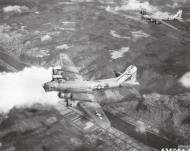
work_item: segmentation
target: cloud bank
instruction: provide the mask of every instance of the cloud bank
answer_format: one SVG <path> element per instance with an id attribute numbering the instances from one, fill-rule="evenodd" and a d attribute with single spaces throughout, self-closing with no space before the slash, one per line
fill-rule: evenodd
<path id="1" fill-rule="evenodd" d="M 179 80 L 179 81 L 182 85 L 183 86 L 186 88 L 190 88 L 190 72 L 188 72 L 184 74 Z"/>
<path id="2" fill-rule="evenodd" d="M 0 73 L 0 112 L 2 112 L 6 113 L 12 108 L 16 106 L 16 107 L 29 106 L 35 103 L 39 103 L 46 104 L 54 105 L 58 102 L 58 98 L 55 92 L 47 93 L 43 90 L 42 86 L 44 82 L 51 80 L 51 69 L 47 69 L 36 67 L 32 67 L 30 68 L 26 68 L 22 71 L 14 73 Z"/>

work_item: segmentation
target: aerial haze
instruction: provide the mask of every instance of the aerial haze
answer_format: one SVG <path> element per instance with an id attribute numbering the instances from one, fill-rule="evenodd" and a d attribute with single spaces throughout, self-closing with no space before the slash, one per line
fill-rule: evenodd
<path id="1" fill-rule="evenodd" d="M 51 139 L 45 137 L 45 132 L 49 132 L 49 129 L 43 129 L 43 122 L 47 117 L 52 116 L 57 118 L 55 123 L 61 119 L 59 114 L 56 110 L 51 108 L 57 105 L 59 101 L 56 93 L 45 93 L 42 86 L 44 82 L 50 81 L 52 77 L 51 73 L 52 66 L 57 66 L 59 61 L 59 54 L 66 53 L 71 59 L 79 70 L 80 74 L 87 80 L 95 80 L 115 77 L 114 72 L 122 72 L 130 65 L 132 64 L 138 67 L 137 78 L 140 84 L 136 89 L 124 88 L 119 88 L 112 90 L 108 90 L 96 94 L 97 99 L 101 102 L 104 110 L 124 121 L 124 114 L 135 120 L 136 126 L 133 133 L 138 133 L 138 138 L 143 137 L 146 142 L 137 139 L 140 143 L 144 144 L 152 149 L 158 149 L 159 147 L 155 145 L 151 146 L 145 133 L 147 127 L 151 127 L 150 131 L 175 144 L 190 144 L 190 135 L 189 131 L 190 125 L 190 57 L 190 2 L 186 0 L 77 0 L 34 0 L 1 0 L 0 5 L 0 111 L 2 114 L 2 120 L 0 124 L 0 128 L 3 133 L 0 132 L 0 150 L 11 146 L 17 151 L 29 151 L 33 149 L 27 146 L 36 144 L 35 151 L 48 150 L 42 144 L 49 146 L 49 150 L 53 150 L 54 145 L 50 143 Z M 57 144 L 57 150 L 63 148 L 66 150 L 100 150 L 104 147 L 106 143 L 98 147 L 93 142 L 89 145 L 85 134 L 81 134 L 79 131 L 63 118 L 64 126 L 54 124 L 51 132 L 57 137 L 58 129 L 64 130 L 64 134 L 60 134 Z M 182 16 L 183 21 L 166 21 L 169 26 L 165 24 L 155 24 L 142 19 L 140 14 L 140 10 L 145 10 L 157 16 L 161 19 L 169 18 L 175 15 L 178 10 L 183 10 Z M 15 134 L 13 139 L 10 139 L 12 131 L 17 132 L 18 136 Z M 40 140 L 43 137 L 44 142 L 34 142 L 35 138 Z M 62 145 L 63 135 L 68 137 L 68 142 L 64 140 Z M 26 138 L 25 144 L 19 140 Z M 24 121 L 20 125 L 16 126 L 19 121 Z M 39 110 L 39 112 L 34 112 L 29 109 Z M 29 126 L 32 121 L 34 122 L 34 126 Z M 41 107 L 35 107 L 36 103 Z M 115 121 L 114 117 L 109 121 Z M 72 148 L 68 144 L 74 144 Z M 51 127 L 46 122 L 45 125 Z M 4 125 L 9 125 L 7 129 Z M 69 130 L 68 131 L 68 127 L 73 127 Z M 98 139 L 94 136 L 94 140 Z M 27 131 L 26 135 L 23 133 Z"/>

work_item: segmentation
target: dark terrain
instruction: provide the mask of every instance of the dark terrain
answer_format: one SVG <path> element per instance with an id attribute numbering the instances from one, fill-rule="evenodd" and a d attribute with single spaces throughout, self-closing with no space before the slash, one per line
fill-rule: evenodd
<path id="1" fill-rule="evenodd" d="M 116 14 L 105 10 L 108 4 L 102 0 L 100 1 L 80 2 L 74 1 L 70 4 L 60 0 L 38 0 L 34 1 L 30 0 L 0 0 L 0 71 L 13 72 L 19 71 L 28 66 L 41 66 L 47 68 L 53 65 L 57 62 L 58 55 L 63 52 L 68 54 L 76 65 L 80 70 L 81 75 L 90 80 L 114 77 L 114 71 L 123 71 L 128 65 L 133 64 L 138 67 L 138 74 L 137 78 L 141 85 L 136 90 L 132 89 L 118 89 L 97 94 L 97 97 L 102 101 L 104 106 L 113 106 L 119 110 L 124 112 L 133 117 L 144 121 L 151 124 L 159 129 L 159 134 L 179 144 L 190 144 L 190 93 L 188 88 L 183 87 L 179 80 L 185 73 L 190 71 L 190 22 L 189 18 L 190 10 L 190 2 L 180 3 L 175 9 L 165 5 L 174 3 L 171 1 L 150 1 L 151 6 L 157 7 L 161 10 L 175 13 L 178 8 L 182 8 L 184 12 L 183 17 L 185 22 L 170 21 L 169 23 L 178 28 L 178 30 L 172 29 L 162 24 L 156 25 L 143 21 L 137 11 L 120 11 Z M 37 146 L 33 150 L 41 151 L 58 150 L 58 146 L 46 141 L 46 136 L 42 136 L 48 128 L 48 124 L 43 122 L 45 117 L 60 115 L 51 108 L 51 112 L 42 110 L 36 113 L 29 111 L 30 112 L 22 115 L 23 109 L 9 115 L 7 119 L 0 124 L 0 141 L 7 146 L 13 144 L 20 151 L 24 151 L 31 150 L 31 146 Z M 73 136 L 76 140 L 82 138 L 80 143 L 72 147 L 62 144 L 69 144 L 63 137 L 63 142 L 58 142 L 69 150 L 73 150 L 85 142 L 84 136 L 77 131 L 68 130 L 68 134 L 60 134 L 66 136 Z M 14 12 L 3 13 L 3 8 L 10 5 L 18 5 L 28 7 L 22 13 Z M 71 126 L 67 121 L 64 127 L 55 124 L 56 128 L 52 128 L 53 135 Z M 119 57 L 114 58 L 114 52 L 129 48 L 128 50 Z M 116 1 L 109 5 L 113 8 L 116 6 L 121 6 L 123 1 Z M 29 123 L 25 122 L 24 126 L 19 126 L 20 121 L 27 119 Z M 118 100 L 120 102 L 108 104 L 110 100 Z M 37 120 L 35 127 L 30 127 L 30 122 L 35 122 Z M 130 14 L 134 19 L 125 16 Z M 44 144 L 39 150 L 39 144 Z M 31 136 L 36 139 L 27 139 Z M 53 139 L 54 136 L 47 135 Z M 24 127 L 22 130 L 18 127 Z M 41 131 L 36 134 L 35 131 Z M 48 149 L 46 143 L 50 146 Z M 21 139 L 27 140 L 22 142 Z M 14 131 L 9 130 L 14 128 Z M 87 145 L 87 150 L 90 150 Z"/>

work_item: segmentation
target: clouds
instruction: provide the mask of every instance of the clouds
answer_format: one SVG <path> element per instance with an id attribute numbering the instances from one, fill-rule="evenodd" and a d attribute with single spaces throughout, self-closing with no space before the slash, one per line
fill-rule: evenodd
<path id="1" fill-rule="evenodd" d="M 156 11 L 157 9 L 157 7 L 152 5 L 147 1 L 142 2 L 137 0 L 128 0 L 127 2 L 122 5 L 123 6 L 116 8 L 119 10 L 124 10 L 122 11 L 129 10 L 136 10 L 145 9 L 149 11 Z"/>
<path id="2" fill-rule="evenodd" d="M 182 85 L 183 86 L 186 88 L 190 88 L 190 72 L 188 72 L 184 74 L 179 80 L 179 81 Z"/>
<path id="3" fill-rule="evenodd" d="M 146 33 L 142 30 L 136 30 L 138 31 L 133 31 L 131 32 L 134 40 L 136 40 L 140 38 L 146 38 L 150 37 L 150 35 Z"/>
<path id="4" fill-rule="evenodd" d="M 3 8 L 3 12 L 6 13 L 14 12 L 15 13 L 20 13 L 24 12 L 29 11 L 29 8 L 25 6 L 21 6 L 17 5 L 11 6 L 12 5 L 8 6 L 7 6 Z"/>
<path id="5" fill-rule="evenodd" d="M 125 53 L 129 51 L 130 48 L 128 47 L 122 47 L 121 49 L 117 50 L 110 50 L 111 53 L 110 54 L 112 59 L 117 59 L 123 57 Z"/>
<path id="6" fill-rule="evenodd" d="M 43 83 L 48 81 L 51 80 L 51 69 L 47 69 L 36 67 L 32 67 L 30 68 L 26 68 L 22 71 L 14 73 L 1 73 L 0 76 L 0 112 L 8 112 L 12 107 L 17 106 L 17 107 L 22 106 L 29 106 L 33 104 L 34 103 L 51 104 L 52 105 L 57 103 L 58 99 L 56 93 L 45 93 L 45 92 L 42 87 Z"/>

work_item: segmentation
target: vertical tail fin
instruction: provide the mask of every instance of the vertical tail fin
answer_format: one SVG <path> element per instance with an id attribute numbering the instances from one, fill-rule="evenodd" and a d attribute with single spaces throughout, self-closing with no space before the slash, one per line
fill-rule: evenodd
<path id="1" fill-rule="evenodd" d="M 183 11 L 181 9 L 179 10 L 178 11 L 174 16 L 174 19 L 176 19 L 180 21 L 182 21 L 182 15 Z"/>
<path id="2" fill-rule="evenodd" d="M 133 65 L 130 65 L 125 71 L 124 73 L 120 75 L 117 79 L 117 82 L 122 83 L 127 80 L 131 80 L 135 82 L 136 80 L 137 71 L 137 67 Z"/>

